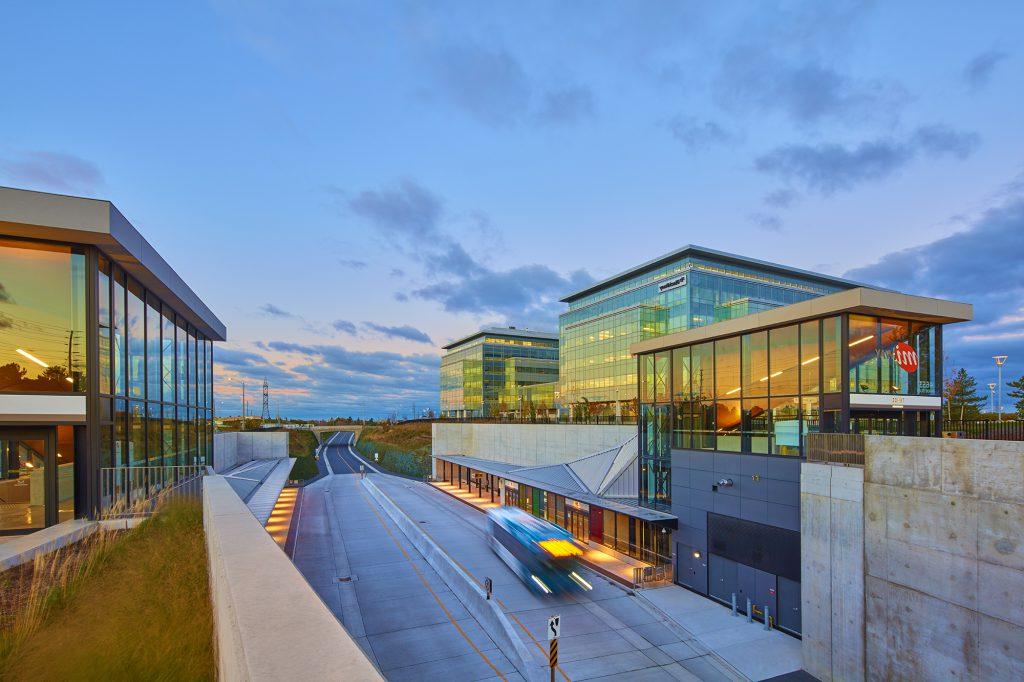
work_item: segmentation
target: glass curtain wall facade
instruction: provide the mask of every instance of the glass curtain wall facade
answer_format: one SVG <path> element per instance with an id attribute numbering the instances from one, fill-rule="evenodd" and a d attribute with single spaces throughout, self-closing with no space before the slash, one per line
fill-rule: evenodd
<path id="1" fill-rule="evenodd" d="M 100 468 L 207 464 L 212 462 L 213 416 L 213 344 L 172 309 L 106 258 L 99 256 L 96 286 L 99 333 L 98 359 L 99 389 Z"/>
<path id="2" fill-rule="evenodd" d="M 785 274 L 777 270 L 690 255 L 650 268 L 631 277 L 564 299 L 570 309 L 560 317 L 560 398 L 562 409 L 576 416 L 634 416 L 638 415 L 636 363 L 628 351 L 630 345 L 639 341 L 750 314 L 836 292 L 851 286 L 837 280 L 833 284 L 809 275 Z"/>
<path id="3" fill-rule="evenodd" d="M 513 414 L 524 415 L 550 409 L 544 389 L 538 389 L 535 393 L 521 392 L 524 387 L 551 385 L 549 392 L 551 403 L 554 397 L 554 386 L 558 376 L 558 341 L 554 338 L 502 335 L 498 332 L 477 335 L 447 348 L 440 367 L 440 408 L 442 418 L 487 418 Z"/>
<path id="4" fill-rule="evenodd" d="M 649 475 L 641 475 L 641 495 L 644 505 L 664 508 L 666 487 L 659 472 L 667 465 L 670 448 L 792 456 L 801 456 L 803 437 L 809 432 L 845 430 L 839 419 L 842 392 L 895 395 L 938 396 L 937 365 L 939 356 L 940 326 L 910 321 L 850 314 L 806 321 L 640 355 L 638 359 L 642 419 L 640 429 L 641 454 Z M 901 342 L 916 353 L 916 369 L 909 371 L 898 361 Z"/>

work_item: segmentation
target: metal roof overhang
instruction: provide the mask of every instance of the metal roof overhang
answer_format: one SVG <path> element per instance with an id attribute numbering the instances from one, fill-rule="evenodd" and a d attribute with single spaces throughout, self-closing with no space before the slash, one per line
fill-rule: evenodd
<path id="1" fill-rule="evenodd" d="M 464 466 L 509 480 L 545 490 L 582 502 L 651 522 L 678 522 L 677 517 L 671 514 L 613 499 L 599 496 L 589 493 L 565 488 L 517 474 L 517 470 L 524 468 L 517 465 L 459 455 L 432 455 L 437 459 Z"/>
<path id="2" fill-rule="evenodd" d="M 181 314 L 207 337 L 217 341 L 226 341 L 226 326 L 205 304 L 110 201 L 53 194 L 0 186 L 0 235 L 96 246 L 133 277 Z"/>

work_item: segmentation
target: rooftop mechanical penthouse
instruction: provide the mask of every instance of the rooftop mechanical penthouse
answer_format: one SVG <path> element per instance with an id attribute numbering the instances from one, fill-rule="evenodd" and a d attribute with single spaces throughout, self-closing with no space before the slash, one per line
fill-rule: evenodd
<path id="1" fill-rule="evenodd" d="M 94 515 L 112 497 L 115 481 L 124 481 L 124 469 L 197 466 L 213 463 L 213 342 L 226 340 L 226 328 L 111 202 L 0 187 L 0 533 L 27 532 L 70 519 Z M 144 486 L 160 484 L 147 476 Z"/>

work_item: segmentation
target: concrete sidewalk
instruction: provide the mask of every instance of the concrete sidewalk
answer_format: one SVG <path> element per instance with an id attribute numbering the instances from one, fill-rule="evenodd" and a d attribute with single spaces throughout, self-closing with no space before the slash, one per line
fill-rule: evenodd
<path id="1" fill-rule="evenodd" d="M 731 609 L 679 586 L 674 585 L 656 588 L 637 590 L 638 594 L 690 633 L 709 650 L 718 655 L 751 680 L 763 680 L 801 669 L 801 641 L 775 630 L 766 631 L 760 622 L 748 623 L 744 615 L 732 616 Z"/>

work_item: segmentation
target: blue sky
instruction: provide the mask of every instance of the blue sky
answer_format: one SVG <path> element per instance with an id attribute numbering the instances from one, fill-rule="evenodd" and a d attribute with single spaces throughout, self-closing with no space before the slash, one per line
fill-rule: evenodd
<path id="1" fill-rule="evenodd" d="M 225 2 L 19 3 L 6 9 L 1 26 L 0 180 L 2 184 L 112 199 L 228 325 L 230 341 L 219 349 L 218 411 L 238 412 L 238 383 L 270 381 L 273 401 L 285 415 L 379 415 L 436 405 L 439 346 L 489 322 L 554 329 L 562 294 L 690 242 L 975 305 L 977 321 L 947 331 L 948 362 L 969 367 L 983 384 L 994 380 L 993 353 L 1009 354 L 1006 376 L 1024 375 L 1024 55 L 1019 52 L 1024 10 L 1018 3 L 676 3 L 433 3 Z"/>

